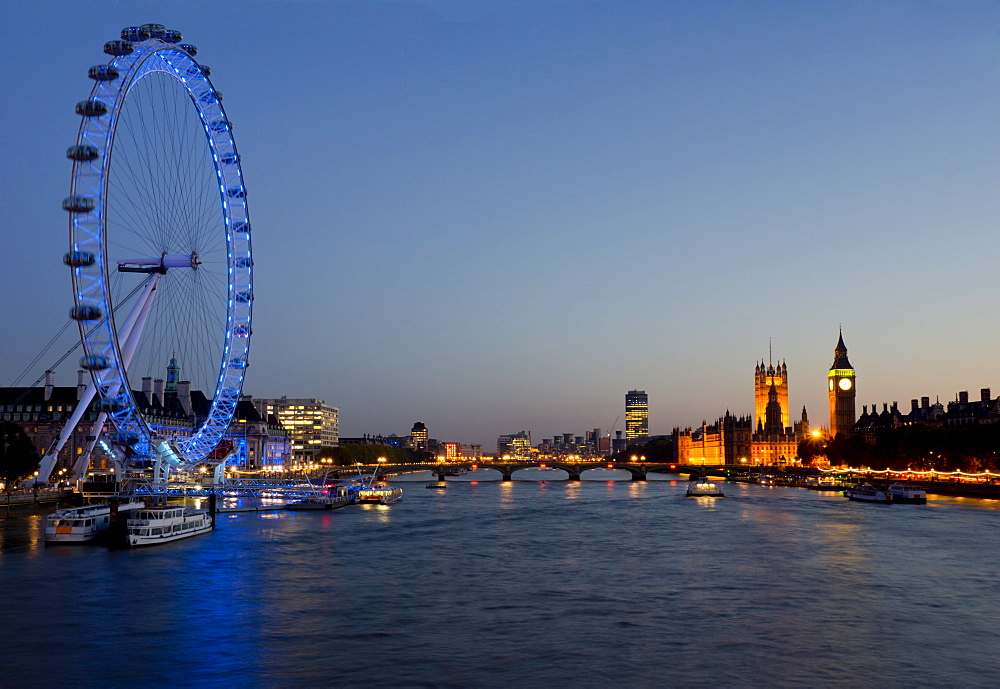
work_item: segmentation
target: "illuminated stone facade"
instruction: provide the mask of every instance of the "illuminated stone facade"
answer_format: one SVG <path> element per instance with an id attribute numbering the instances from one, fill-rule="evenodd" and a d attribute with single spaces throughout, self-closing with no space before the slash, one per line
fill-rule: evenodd
<path id="1" fill-rule="evenodd" d="M 749 416 L 737 417 L 728 413 L 710 425 L 704 422 L 700 429 L 674 429 L 674 435 L 677 451 L 677 459 L 680 464 L 698 465 L 743 464 L 750 462 L 752 421 Z"/>
<path id="2" fill-rule="evenodd" d="M 770 387 L 774 386 L 782 413 L 781 420 L 781 427 L 790 427 L 788 396 L 788 377 L 787 366 L 783 361 L 779 366 L 772 363 L 766 366 L 762 360 L 756 367 L 755 374 L 755 423 L 762 423 L 765 419 L 765 413 L 769 398 Z"/>
<path id="3" fill-rule="evenodd" d="M 833 438 L 841 434 L 850 434 L 857 419 L 856 414 L 856 375 L 847 355 L 847 349 L 841 333 L 834 355 L 834 361 L 829 371 L 828 380 L 830 411 L 830 434 Z"/>

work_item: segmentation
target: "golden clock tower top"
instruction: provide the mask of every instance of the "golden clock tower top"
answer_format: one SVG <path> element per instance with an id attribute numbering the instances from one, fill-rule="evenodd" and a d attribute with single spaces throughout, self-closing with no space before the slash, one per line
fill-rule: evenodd
<path id="1" fill-rule="evenodd" d="M 835 437 L 839 434 L 849 434 L 856 420 L 855 405 L 856 394 L 855 381 L 855 372 L 847 356 L 847 349 L 841 333 L 834 354 L 834 360 L 828 375 L 828 380 L 830 407 L 830 436 Z"/>

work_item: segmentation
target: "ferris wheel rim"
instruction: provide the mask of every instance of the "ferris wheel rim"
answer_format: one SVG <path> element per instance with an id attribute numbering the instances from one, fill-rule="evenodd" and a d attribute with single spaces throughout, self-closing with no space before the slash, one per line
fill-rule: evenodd
<path id="1" fill-rule="evenodd" d="M 115 319 L 107 241 L 108 188 L 120 117 L 134 87 L 154 73 L 164 74 L 183 88 L 200 119 L 218 183 L 226 251 L 227 289 L 226 322 L 219 325 L 224 334 L 217 379 L 208 414 L 186 438 L 176 438 L 171 453 L 178 464 L 202 461 L 215 449 L 227 431 L 240 397 L 249 351 L 253 293 L 249 216 L 240 160 L 229 120 L 207 70 L 194 59 L 195 47 L 178 43 L 180 33 L 164 30 L 145 30 L 158 24 L 124 28 L 121 41 L 109 41 L 104 50 L 115 56 L 105 65 L 93 66 L 88 74 L 96 81 L 88 99 L 78 104 L 77 111 L 82 117 L 76 144 L 66 154 L 74 160 L 70 196 L 63 204 L 70 213 L 70 251 L 66 261 L 73 268 L 74 316 L 79 322 L 85 360 L 100 394 L 109 402 L 107 412 L 117 432 L 116 440 L 142 458 L 156 456 L 164 436 L 155 433 L 136 403 Z M 104 320 L 95 328 L 91 317 L 103 313 Z"/>

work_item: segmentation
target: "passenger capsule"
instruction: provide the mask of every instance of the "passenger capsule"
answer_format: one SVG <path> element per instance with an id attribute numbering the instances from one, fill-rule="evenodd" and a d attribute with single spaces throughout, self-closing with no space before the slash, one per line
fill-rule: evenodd
<path id="1" fill-rule="evenodd" d="M 88 74 L 89 78 L 99 81 L 109 81 L 119 78 L 119 71 L 113 65 L 95 65 L 88 70 Z"/>
<path id="2" fill-rule="evenodd" d="M 91 161 L 99 158 L 99 151 L 95 146 L 81 144 L 77 144 L 69 147 L 66 152 L 66 157 L 73 160 L 82 161 Z"/>
<path id="3" fill-rule="evenodd" d="M 120 395 L 113 397 L 101 397 L 96 400 L 93 405 L 96 410 L 100 412 L 107 412 L 112 413 L 120 411 L 128 406 L 128 398 Z"/>
<path id="4" fill-rule="evenodd" d="M 71 196 L 65 198 L 62 204 L 63 209 L 72 212 L 89 212 L 94 210 L 96 206 L 96 201 L 91 197 L 75 196 Z"/>
<path id="5" fill-rule="evenodd" d="M 90 117 L 100 116 L 104 115 L 108 112 L 108 108 L 106 104 L 97 100 L 87 100 L 78 102 L 76 106 L 76 113 L 83 116 Z"/>
<path id="6" fill-rule="evenodd" d="M 246 257 L 242 257 L 235 261 L 235 267 L 246 268 L 250 267 L 254 264 L 251 259 Z"/>
<path id="7" fill-rule="evenodd" d="M 131 27 L 122 28 L 121 35 L 121 39 L 132 42 L 141 42 L 147 40 L 151 37 L 150 32 L 141 26 L 138 27 L 135 26 Z"/>
<path id="8" fill-rule="evenodd" d="M 233 232 L 238 233 L 250 233 L 251 228 L 249 222 L 245 221 L 238 221 L 233 226 Z"/>
<path id="9" fill-rule="evenodd" d="M 107 357 L 103 355 L 93 355 L 91 356 L 85 356 L 81 358 L 79 364 L 81 368 L 88 370 L 104 370 L 111 367 L 111 360 Z"/>
<path id="10" fill-rule="evenodd" d="M 222 133 L 226 132 L 230 130 L 231 125 L 229 121 L 224 119 L 212 121 L 208 126 L 210 131 L 216 133 Z"/>
<path id="11" fill-rule="evenodd" d="M 75 306 L 71 308 L 69 314 L 74 320 L 83 321 L 88 321 L 99 320 L 103 315 L 102 311 L 99 307 L 91 305 L 84 305 L 80 306 Z"/>
<path id="12" fill-rule="evenodd" d="M 183 37 L 180 31 L 168 29 L 164 31 L 162 36 L 159 37 L 165 42 L 168 43 L 176 44 L 183 40 Z"/>
<path id="13" fill-rule="evenodd" d="M 206 76 L 210 76 L 211 74 L 211 68 L 205 64 L 201 64 L 200 67 L 201 72 Z"/>
<path id="14" fill-rule="evenodd" d="M 198 52 L 197 47 L 191 44 L 181 43 L 177 46 L 182 49 L 186 52 L 191 56 L 196 56 Z"/>
<path id="15" fill-rule="evenodd" d="M 243 291 L 236 294 L 235 297 L 236 301 L 240 303 L 249 303 L 252 299 L 252 295 L 250 291 Z"/>
<path id="16" fill-rule="evenodd" d="M 162 38 L 166 30 L 164 26 L 165 25 L 152 23 L 150 24 L 144 24 L 139 28 L 146 31 L 151 38 Z"/>
<path id="17" fill-rule="evenodd" d="M 95 264 L 96 258 L 92 252 L 80 251 L 75 251 L 67 252 L 64 256 L 63 260 L 66 265 L 73 267 L 87 267 Z"/>
<path id="18" fill-rule="evenodd" d="M 246 193 L 244 187 L 235 187 L 227 189 L 227 194 L 230 198 L 235 199 L 242 199 L 246 197 Z"/>
<path id="19" fill-rule="evenodd" d="M 103 51 L 107 54 L 118 57 L 130 54 L 134 51 L 134 47 L 131 41 L 125 40 L 112 40 L 105 43 Z"/>

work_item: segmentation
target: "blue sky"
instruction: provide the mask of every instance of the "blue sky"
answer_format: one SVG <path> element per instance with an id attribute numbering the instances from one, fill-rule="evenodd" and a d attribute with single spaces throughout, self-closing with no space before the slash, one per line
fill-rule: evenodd
<path id="1" fill-rule="evenodd" d="M 8 4 L 3 25 L 4 149 L 2 225 L 7 249 L 0 284 L 5 299 L 0 382 L 10 385 L 65 322 L 72 295 L 65 268 L 66 218 L 59 205 L 70 184 L 64 150 L 76 137 L 75 103 L 90 91 L 85 69 L 105 59 L 100 47 L 126 25 L 157 21 L 182 31 L 222 92 L 240 146 L 255 232 L 255 333 L 245 391 L 256 396 L 320 397 L 341 408 L 341 434 L 407 433 L 414 420 L 426 422 L 433 438 L 494 445 L 496 435 L 530 429 L 534 439 L 612 425 L 631 387 L 649 392 L 652 433 L 753 408 L 753 364 L 772 350 L 788 362 L 793 416 L 805 404 L 813 421 L 828 423 L 825 381 L 840 323 L 858 375 L 859 405 L 954 393 L 989 386 L 999 393 L 994 267 L 997 255 L 1000 4 L 993 2 L 240 2 L 81 1 Z M 25 377 L 32 381 L 70 345 L 71 334 Z M 74 383 L 73 363 L 60 369 L 59 384 Z"/>

